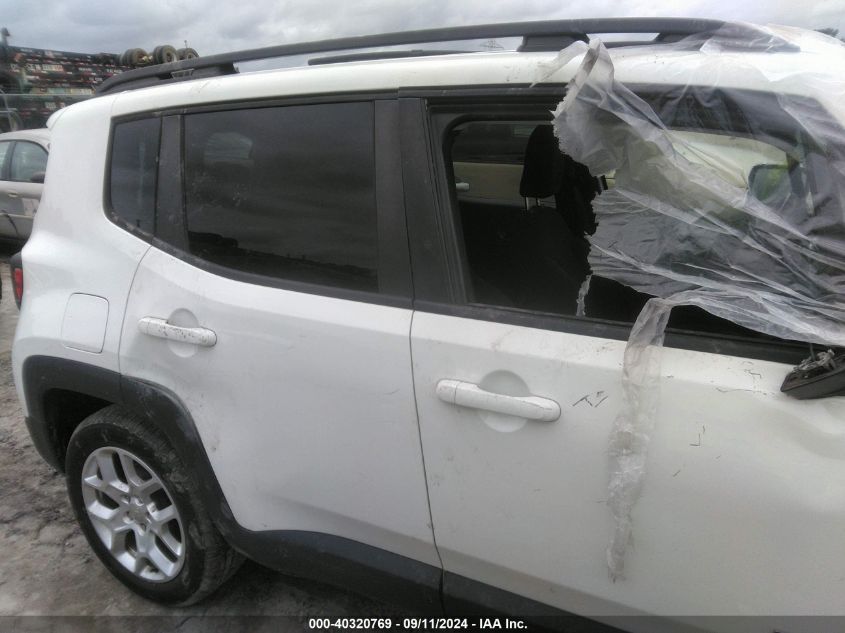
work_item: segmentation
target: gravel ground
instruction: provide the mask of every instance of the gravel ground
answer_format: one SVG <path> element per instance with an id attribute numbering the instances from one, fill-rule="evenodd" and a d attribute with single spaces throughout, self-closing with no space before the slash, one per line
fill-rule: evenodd
<path id="1" fill-rule="evenodd" d="M 10 287 L 8 266 L 4 261 L 0 266 L 3 287 L 0 302 L 0 631 L 45 630 L 113 630 L 103 621 L 114 620 L 125 622 L 125 618 L 96 618 L 97 626 L 92 626 L 90 616 L 172 616 L 162 621 L 155 618 L 134 620 L 133 631 L 144 622 L 157 631 L 166 630 L 176 614 L 180 628 L 187 621 L 198 621 L 192 616 L 378 616 L 386 607 L 318 583 L 286 577 L 248 561 L 222 589 L 200 604 L 189 608 L 171 609 L 159 606 L 133 594 L 111 576 L 91 552 L 73 517 L 66 493 L 64 479 L 43 462 L 30 441 L 12 379 L 10 352 L 18 315 Z M 57 629 L 55 617 L 47 627 L 43 618 L 23 618 L 10 616 L 89 616 L 89 619 L 59 618 L 62 624 Z M 217 620 L 224 629 L 240 628 L 218 618 L 202 620 L 201 630 L 206 631 L 210 622 Z M 274 618 L 271 622 L 273 630 L 290 629 Z M 264 619 L 251 619 L 250 631 Z"/>

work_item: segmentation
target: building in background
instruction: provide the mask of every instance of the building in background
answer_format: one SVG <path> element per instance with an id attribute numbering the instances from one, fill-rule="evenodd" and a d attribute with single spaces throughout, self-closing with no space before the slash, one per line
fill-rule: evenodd
<path id="1" fill-rule="evenodd" d="M 4 27 L 0 32 L 0 112 L 0 132 L 44 127 L 49 116 L 57 110 L 70 104 L 93 96 L 97 86 L 112 75 L 135 67 L 174 61 L 198 56 L 192 48 L 177 49 L 167 45 L 156 47 L 150 54 L 139 48 L 129 49 L 122 54 L 104 53 L 78 53 L 26 47 L 15 47 L 8 44 L 9 32 Z"/>

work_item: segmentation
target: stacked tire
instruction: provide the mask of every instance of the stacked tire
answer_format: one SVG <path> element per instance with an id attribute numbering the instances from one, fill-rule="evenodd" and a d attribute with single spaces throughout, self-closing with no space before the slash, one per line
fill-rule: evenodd
<path id="1" fill-rule="evenodd" d="M 177 50 L 177 55 L 179 60 L 190 59 L 195 59 L 199 56 L 196 50 L 192 48 L 182 48 Z"/>
<path id="2" fill-rule="evenodd" d="M 119 61 L 121 66 L 130 67 L 136 67 L 149 65 L 170 63 L 186 59 L 193 59 L 199 56 L 196 50 L 192 48 L 185 48 L 177 49 L 170 45 L 161 45 L 154 48 L 151 53 L 147 53 L 144 49 L 138 48 L 127 49 L 120 57 Z"/>

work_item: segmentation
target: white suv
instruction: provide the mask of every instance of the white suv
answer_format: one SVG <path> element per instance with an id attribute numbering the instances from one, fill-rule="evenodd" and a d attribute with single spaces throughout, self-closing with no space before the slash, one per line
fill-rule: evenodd
<path id="1" fill-rule="evenodd" d="M 22 252 L 22 309 L 13 349 L 15 379 L 34 444 L 49 463 L 66 473 L 71 502 L 92 548 L 115 576 L 144 597 L 183 605 L 207 596 L 233 573 L 243 555 L 294 575 L 313 576 L 434 613 L 481 608 L 525 616 L 568 612 L 594 618 L 647 613 L 667 616 L 843 614 L 845 550 L 845 399 L 797 399 L 779 390 L 785 374 L 808 353 L 806 343 L 748 329 L 749 321 L 692 305 L 673 310 L 657 386 L 658 406 L 644 426 L 650 444 L 646 469 L 622 495 L 608 494 L 610 438 L 626 401 L 622 370 L 627 337 L 649 294 L 662 294 L 646 266 L 630 283 L 596 260 L 605 219 L 600 202 L 643 182 L 630 171 L 651 162 L 661 145 L 645 138 L 640 163 L 593 168 L 598 138 L 637 116 L 551 120 L 573 77 L 581 99 L 596 93 L 584 61 L 593 50 L 633 92 L 641 115 L 679 140 L 672 160 L 731 182 L 743 204 L 803 210 L 835 239 L 839 225 L 820 222 L 838 198 L 836 144 L 823 147 L 804 133 L 809 121 L 833 139 L 845 120 L 843 46 L 819 34 L 698 20 L 575 20 L 462 28 L 285 46 L 178 62 L 124 73 L 105 83 L 100 96 L 53 115 L 46 189 L 31 238 Z M 433 50 L 335 54 L 345 49 L 525 36 L 519 51 L 434 54 Z M 300 53 L 317 58 L 309 67 L 237 73 L 233 63 Z M 632 271 L 638 257 L 682 233 L 624 234 Z M 654 41 L 583 48 L 587 33 L 660 33 Z M 762 232 L 732 221 L 726 214 L 718 222 L 745 245 Z M 608 567 L 608 541 L 634 527 L 622 579 L 618 538 Z M 595 140 L 561 154 L 557 137 L 575 131 Z M 712 189 L 673 180 L 680 193 L 711 202 Z M 650 630 L 669 623 L 631 619 L 615 624 Z M 772 626 L 746 620 L 745 631 Z"/>

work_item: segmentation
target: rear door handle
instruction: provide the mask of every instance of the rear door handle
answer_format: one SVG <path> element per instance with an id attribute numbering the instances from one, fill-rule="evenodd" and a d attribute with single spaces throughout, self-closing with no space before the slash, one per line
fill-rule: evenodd
<path id="1" fill-rule="evenodd" d="M 438 382 L 436 388 L 437 395 L 441 400 L 450 404 L 510 415 L 525 419 L 549 422 L 555 421 L 560 417 L 561 411 L 559 404 L 553 400 L 536 396 L 510 396 L 486 391 L 475 384 L 457 380 L 443 379 Z"/>
<path id="2" fill-rule="evenodd" d="M 13 198 L 18 198 L 19 196 L 18 192 L 14 191 L 7 191 L 7 193 L 8 197 Z"/>
<path id="3" fill-rule="evenodd" d="M 217 341 L 216 333 L 209 329 L 201 327 L 183 327 L 170 324 L 164 319 L 148 316 L 140 319 L 138 325 L 140 331 L 144 334 L 177 342 L 187 343 L 205 347 L 213 347 Z"/>

